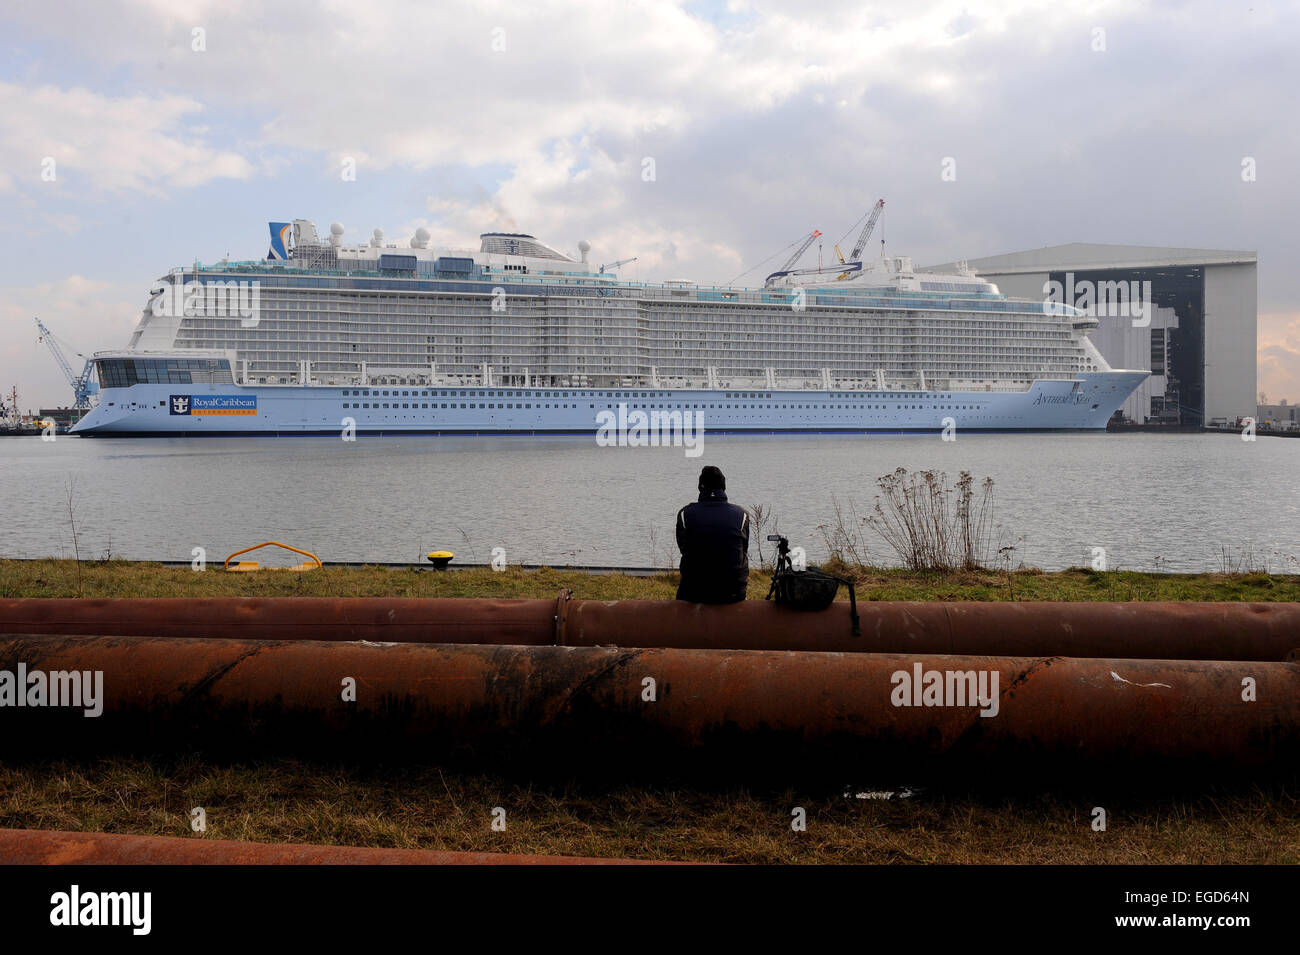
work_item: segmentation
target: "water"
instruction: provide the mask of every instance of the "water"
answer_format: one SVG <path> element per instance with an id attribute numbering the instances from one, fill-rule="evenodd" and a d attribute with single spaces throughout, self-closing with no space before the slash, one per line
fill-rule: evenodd
<path id="1" fill-rule="evenodd" d="M 602 448 L 581 437 L 514 438 L 362 437 L 353 444 L 334 438 L 151 439 L 8 438 L 0 442 L 0 557 L 73 556 L 66 488 L 70 480 L 81 556 L 188 561 L 198 545 L 213 562 L 242 547 L 273 538 L 314 551 L 326 560 L 419 561 L 430 549 L 451 549 L 463 561 L 488 562 L 498 546 L 509 563 L 657 566 L 675 559 L 673 529 L 677 508 L 693 499 L 700 466 L 717 464 L 727 476 L 731 501 L 771 506 L 785 534 L 816 558 L 825 553 L 817 526 L 834 520 L 833 500 L 867 515 L 876 495 L 875 479 L 897 468 L 945 470 L 953 480 L 962 469 L 995 479 L 994 546 L 1014 546 L 1010 561 L 1050 569 L 1092 564 L 1095 546 L 1105 548 L 1108 568 L 1180 571 L 1220 570 L 1225 547 L 1275 572 L 1300 572 L 1300 440 L 1263 438 L 1247 443 L 1234 434 L 964 434 L 947 444 L 936 437 L 707 436 L 702 457 L 688 459 L 680 448 Z M 868 559 L 881 565 L 897 562 L 885 544 L 868 534 Z M 264 551 L 251 557 L 267 564 L 285 562 Z"/>

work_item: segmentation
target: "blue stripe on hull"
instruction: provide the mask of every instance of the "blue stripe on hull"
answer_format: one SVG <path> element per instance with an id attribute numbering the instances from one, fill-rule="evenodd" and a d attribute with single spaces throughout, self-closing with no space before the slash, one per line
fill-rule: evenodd
<path id="1" fill-rule="evenodd" d="M 112 438 L 271 437 L 324 437 L 339 438 L 341 429 L 279 431 L 106 431 L 83 433 L 79 437 L 96 438 Z M 495 437 L 502 436 L 595 436 L 595 429 L 503 430 L 435 429 L 359 429 L 355 432 L 358 437 L 447 436 Z M 706 429 L 706 435 L 762 435 L 785 434 L 823 435 L 833 434 L 886 435 L 939 434 L 943 428 L 895 428 L 786 428 Z M 1062 428 L 961 428 L 960 433 L 1053 433 L 1100 432 L 1106 428 Z"/>

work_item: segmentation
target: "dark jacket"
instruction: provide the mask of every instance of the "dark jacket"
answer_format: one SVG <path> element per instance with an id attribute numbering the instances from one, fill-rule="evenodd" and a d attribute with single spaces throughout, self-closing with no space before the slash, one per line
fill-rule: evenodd
<path id="1" fill-rule="evenodd" d="M 729 502 L 724 491 L 700 492 L 698 502 L 687 505 L 679 511 L 676 526 L 676 540 L 681 553 L 681 580 L 676 599 L 704 603 L 727 603 L 745 600 L 749 568 L 748 562 L 749 522 L 747 511 Z"/>

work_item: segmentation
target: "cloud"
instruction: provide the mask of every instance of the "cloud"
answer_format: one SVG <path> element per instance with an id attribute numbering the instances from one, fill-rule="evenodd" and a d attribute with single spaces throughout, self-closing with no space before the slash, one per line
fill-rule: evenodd
<path id="1" fill-rule="evenodd" d="M 259 141 L 292 148 L 360 159 L 361 171 L 525 161 L 545 151 L 548 143 L 594 130 L 620 138 L 683 134 L 718 114 L 763 113 L 808 92 L 821 91 L 854 104 L 881 86 L 912 83 L 919 72 L 942 76 L 935 95 L 969 96 L 973 84 L 952 82 L 954 50 L 968 46 L 973 35 L 997 36 L 1015 21 L 1059 20 L 1053 0 L 1021 0 L 969 15 L 966 2 L 911 3 L 904 14 L 882 15 L 855 3 L 755 4 L 721 25 L 667 0 L 595 5 L 579 0 L 453 3 L 388 2 L 377 6 L 346 2 L 254 4 L 193 3 L 182 13 L 154 0 L 107 8 L 97 3 L 73 4 L 81 29 L 59 37 L 111 77 L 125 73 L 215 105 L 260 117 Z M 189 33 L 196 25 L 206 30 L 206 51 L 193 51 Z M 33 12 L 32 29 L 49 29 L 46 15 Z M 948 28 L 960 21 L 961 36 Z"/>
<path id="2" fill-rule="evenodd" d="M 44 188 L 56 193 L 66 189 L 84 198 L 93 194 L 137 192 L 162 197 L 169 188 L 192 188 L 218 178 L 245 179 L 254 169 L 238 152 L 211 146 L 199 132 L 185 127 L 190 117 L 204 109 L 195 99 L 179 95 L 111 97 L 80 87 L 66 89 L 51 85 L 29 87 L 0 81 L 0 112 L 6 119 L 0 127 L 0 163 L 8 173 L 0 182 L 0 191 L 7 191 L 20 182 L 29 196 Z"/>
<path id="3" fill-rule="evenodd" d="M 1260 314 L 1258 389 L 1274 403 L 1283 397 L 1292 403 L 1300 403 L 1300 314 Z"/>

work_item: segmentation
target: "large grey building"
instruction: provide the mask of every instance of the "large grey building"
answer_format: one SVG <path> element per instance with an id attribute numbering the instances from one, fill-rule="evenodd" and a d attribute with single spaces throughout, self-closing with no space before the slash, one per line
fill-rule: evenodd
<path id="1" fill-rule="evenodd" d="M 1195 426 L 1221 419 L 1230 422 L 1256 413 L 1257 357 L 1257 256 L 1256 252 L 1100 244 L 1075 243 L 968 260 L 967 265 L 1011 296 L 1047 299 L 1052 288 L 1067 288 L 1148 282 L 1153 307 L 1173 310 L 1177 320 L 1164 328 L 1130 322 L 1133 333 L 1150 342 L 1150 359 L 1140 366 L 1165 375 L 1164 395 L 1153 397 L 1146 415 L 1151 422 Z M 1124 343 L 1122 334 L 1106 336 L 1116 360 L 1101 347 L 1104 357 L 1120 368 L 1133 343 Z M 936 272 L 950 270 L 959 262 L 925 267 Z"/>

